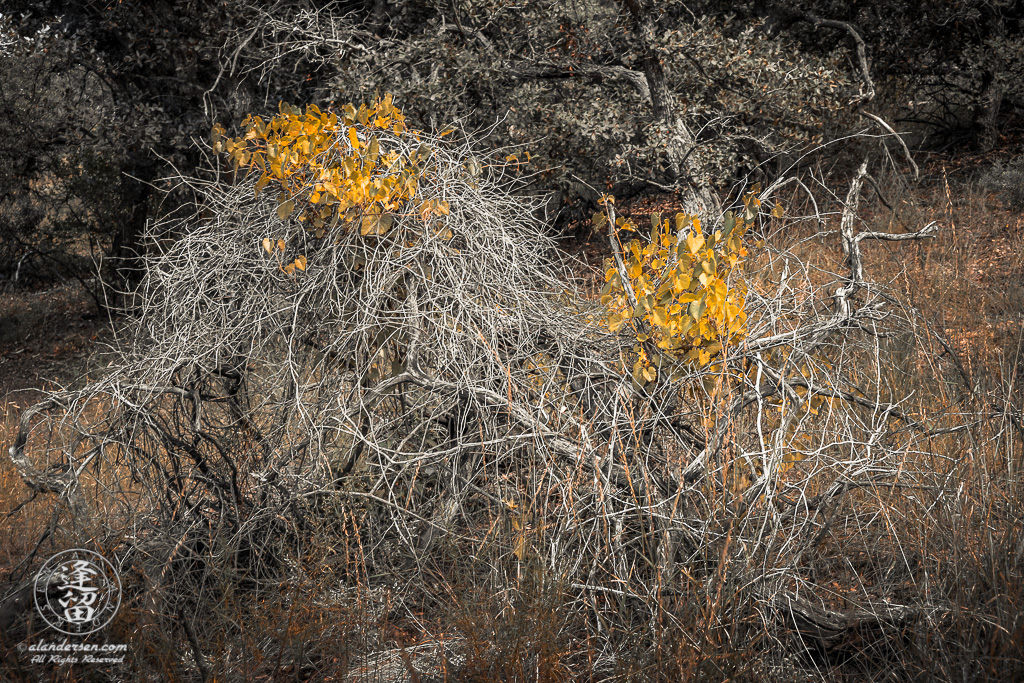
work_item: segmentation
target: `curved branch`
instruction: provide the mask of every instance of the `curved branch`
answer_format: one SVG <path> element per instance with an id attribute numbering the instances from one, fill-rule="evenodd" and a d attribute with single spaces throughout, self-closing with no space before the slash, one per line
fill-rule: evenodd
<path id="1" fill-rule="evenodd" d="M 537 62 L 535 63 L 524 63 L 515 67 L 511 73 L 519 77 L 545 79 L 560 79 L 585 78 L 600 81 L 606 80 L 613 81 L 623 81 L 630 85 L 640 96 L 644 104 L 651 104 L 651 93 L 647 79 L 643 73 L 623 66 L 609 65 L 577 64 L 570 67 L 565 67 L 549 63 Z"/>
<path id="2" fill-rule="evenodd" d="M 77 485 L 78 481 L 77 477 L 82 468 L 75 472 L 67 461 L 43 471 L 30 462 L 24 451 L 31 428 L 32 420 L 37 414 L 64 407 L 58 400 L 52 398 L 27 408 L 22 414 L 15 442 L 8 449 L 9 456 L 16 470 L 23 481 L 33 493 L 55 493 L 67 501 L 72 512 L 77 518 L 88 512 L 88 505 Z"/>
<path id="3" fill-rule="evenodd" d="M 849 103 L 857 105 L 864 104 L 874 99 L 874 83 L 871 79 L 871 73 L 870 62 L 867 57 L 867 46 L 856 27 L 848 22 L 842 22 L 838 19 L 825 18 L 812 13 L 789 8 L 781 8 L 778 12 L 784 26 L 789 26 L 798 22 L 805 22 L 816 28 L 834 29 L 846 33 L 853 42 L 857 57 L 857 66 L 861 83 L 863 87 L 859 96 Z"/>

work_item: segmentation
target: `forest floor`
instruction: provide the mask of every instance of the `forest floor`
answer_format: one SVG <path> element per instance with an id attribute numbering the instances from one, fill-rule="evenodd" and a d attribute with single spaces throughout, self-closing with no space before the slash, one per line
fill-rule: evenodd
<path id="1" fill-rule="evenodd" d="M 6 411 L 23 408 L 40 396 L 42 391 L 73 382 L 85 371 L 88 359 L 97 347 L 110 339 L 110 326 L 106 316 L 100 313 L 78 283 L 72 282 L 36 291 L 23 291 L 0 293 L 0 394 Z"/>

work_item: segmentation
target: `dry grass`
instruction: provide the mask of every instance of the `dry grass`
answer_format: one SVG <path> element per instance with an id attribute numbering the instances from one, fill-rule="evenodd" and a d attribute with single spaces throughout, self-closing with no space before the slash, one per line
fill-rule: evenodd
<path id="1" fill-rule="evenodd" d="M 920 185 L 908 189 L 897 176 L 880 179 L 886 204 L 876 200 L 863 212 L 867 229 L 898 233 L 935 220 L 943 227 L 938 239 L 891 247 L 882 242 L 865 250 L 867 267 L 888 283 L 904 314 L 914 323 L 909 331 L 881 342 L 889 363 L 875 383 L 890 394 L 908 397 L 903 410 L 929 424 L 928 431 L 918 435 L 908 432 L 893 434 L 905 487 L 866 489 L 848 497 L 832 513 L 832 523 L 803 562 L 803 571 L 813 585 L 830 588 L 821 598 L 835 606 L 932 605 L 932 611 L 888 634 L 868 633 L 859 641 L 836 643 L 834 651 L 811 648 L 817 676 L 830 679 L 969 680 L 1008 680 L 1020 675 L 1024 662 L 1021 609 L 1024 598 L 1021 486 L 1021 392 L 1024 329 L 1020 293 L 1024 262 L 1020 251 L 1022 218 L 967 182 L 950 189 L 939 167 Z M 842 258 L 815 243 L 813 261 Z"/>

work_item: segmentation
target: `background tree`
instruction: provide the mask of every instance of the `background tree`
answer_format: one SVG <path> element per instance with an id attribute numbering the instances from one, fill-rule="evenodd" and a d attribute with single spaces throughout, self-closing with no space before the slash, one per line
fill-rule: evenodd
<path id="1" fill-rule="evenodd" d="M 874 117 L 915 135 L 907 141 L 949 144 L 958 130 L 984 150 L 992 145 L 1006 116 L 1019 108 L 1021 53 L 1019 2 L 891 3 L 882 8 L 854 3 L 645 3 L 638 0 L 553 3 L 536 0 L 332 5 L 294 1 L 259 6 L 241 1 L 214 4 L 186 1 L 100 3 L 53 0 L 21 0 L 6 5 L 4 66 L 9 86 L 4 90 L 7 191 L 0 207 L 7 214 L 9 278 L 25 278 L 37 261 L 58 259 L 67 273 L 87 274 L 91 260 L 73 256 L 92 238 L 93 261 L 103 261 L 118 290 L 133 281 L 131 259 L 146 221 L 190 204 L 195 198 L 159 183 L 175 169 L 192 174 L 201 158 L 193 144 L 216 120 L 235 121 L 276 101 L 349 101 L 391 91 L 416 126 L 439 131 L 452 124 L 471 136 L 490 130 L 490 144 L 516 157 L 528 191 L 555 192 L 547 208 L 563 222 L 590 215 L 597 197 L 591 186 L 626 197 L 646 189 L 674 189 L 693 209 L 717 206 L 716 193 L 751 179 L 765 180 L 796 162 L 811 163 L 818 145 L 864 129 L 890 134 Z M 851 169 L 860 158 L 856 143 L 849 146 Z M 834 160 L 840 147 L 832 142 L 827 151 Z"/>
<path id="2" fill-rule="evenodd" d="M 229 72 L 239 64 L 224 52 L 224 36 L 240 18 L 233 4 L 184 1 L 107 3 L 29 0 L 6 3 L 1 28 L 9 40 L 0 57 L 5 76 L 0 96 L 3 112 L 5 193 L 0 203 L 6 219 L 4 244 L 13 270 L 6 275 L 25 277 L 33 257 L 44 257 L 61 264 L 64 272 L 87 277 L 99 262 L 114 296 L 138 285 L 136 257 L 148 248 L 140 242 L 147 221 L 196 202 L 187 189 L 165 181 L 179 169 L 194 174 L 202 156 L 193 141 L 206 136 L 215 115 L 227 115 L 238 121 L 268 89 L 252 80 L 245 82 Z M 280 75 L 269 81 L 277 97 L 302 98 L 310 86 L 305 72 L 286 78 Z M 79 259 L 83 242 L 92 250 L 92 262 Z M 92 287 L 98 303 L 106 301 L 104 292 Z"/>
<path id="3" fill-rule="evenodd" d="M 846 41 L 851 50 L 864 48 L 878 91 L 877 105 L 884 116 L 903 130 L 911 130 L 919 144 L 946 149 L 965 142 L 984 152 L 994 148 L 1002 127 L 1010 116 L 1018 116 L 1021 107 L 1022 49 L 1021 22 L 1024 10 L 1019 2 L 1000 0 L 959 0 L 947 2 L 859 2 L 729 3 L 729 9 L 751 17 L 764 17 L 770 35 L 785 33 L 795 36 L 803 48 L 812 51 L 829 50 Z M 723 3 L 707 2 L 694 11 L 722 11 Z"/>
<path id="4" fill-rule="evenodd" d="M 652 187 L 676 189 L 696 202 L 691 208 L 717 206 L 708 187 L 723 187 L 784 150 L 794 153 L 836 131 L 852 85 L 841 69 L 841 47 L 834 54 L 806 55 L 784 39 L 767 40 L 754 23 L 685 15 L 681 5 L 655 10 L 640 3 L 593 2 L 565 5 L 528 1 L 512 3 L 394 4 L 379 38 L 354 19 L 308 9 L 271 13 L 252 8 L 259 18 L 250 22 L 264 27 L 264 40 L 247 43 L 241 30 L 232 39 L 254 63 L 302 49 L 322 53 L 335 72 L 320 100 L 329 101 L 356 94 L 369 99 L 379 90 L 391 91 L 415 125 L 439 131 L 450 120 L 467 131 L 489 130 L 494 146 L 528 150 L 530 163 L 523 168 L 533 190 L 557 190 L 565 202 L 581 196 L 597 200 L 588 183 L 627 195 Z"/>

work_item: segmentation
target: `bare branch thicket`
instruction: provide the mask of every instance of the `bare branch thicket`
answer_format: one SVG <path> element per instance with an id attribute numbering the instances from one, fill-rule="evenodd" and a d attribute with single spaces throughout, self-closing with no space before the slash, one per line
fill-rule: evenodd
<path id="1" fill-rule="evenodd" d="M 221 70 L 214 84 L 207 93 L 213 92 L 222 78 L 243 77 L 256 74 L 258 82 L 269 84 L 275 70 L 305 62 L 318 67 L 336 60 L 365 60 L 394 44 L 355 23 L 350 15 L 340 15 L 327 8 L 302 8 L 293 12 L 281 13 L 278 8 L 255 4 L 245 5 L 249 21 L 235 28 L 226 37 L 220 57 Z"/>
<path id="2" fill-rule="evenodd" d="M 181 223 L 154 226 L 148 239 L 166 248 L 147 262 L 147 276 L 135 297 L 143 308 L 121 337 L 121 361 L 86 389 L 61 395 L 27 413 L 11 456 L 32 490 L 56 491 L 77 503 L 84 488 L 120 504 L 112 508 L 98 501 L 89 514 L 76 507 L 75 517 L 97 518 L 108 531 L 134 525 L 128 539 L 159 568 L 154 594 L 195 593 L 197 584 L 180 580 L 185 566 L 204 575 L 211 566 L 258 580 L 275 573 L 288 545 L 311 537 L 324 499 L 350 501 L 362 508 L 384 505 L 385 528 L 363 527 L 375 537 L 397 536 L 408 552 L 425 548 L 427 529 L 450 531 L 464 499 L 488 471 L 529 471 L 516 464 L 529 451 L 575 460 L 580 454 L 573 440 L 553 425 L 550 411 L 535 397 L 557 386 L 542 357 L 562 347 L 584 347 L 601 336 L 578 312 L 570 312 L 565 278 L 546 265 L 552 248 L 524 201 L 510 198 L 498 182 L 474 178 L 463 168 L 469 152 L 435 142 L 435 153 L 420 193 L 447 201 L 451 213 L 430 228 L 410 209 L 384 238 L 363 237 L 357 227 L 344 223 L 322 240 L 278 218 L 270 202 L 252 200 L 252 181 L 232 187 L 190 181 L 207 203 L 176 242 L 161 239 L 182 229 Z M 489 483 L 488 497 L 499 507 L 519 496 L 518 481 Z M 408 155 L 425 140 L 380 136 L 382 142 Z M 308 256 L 306 270 L 288 274 L 279 266 L 300 252 Z M 287 241 L 287 252 L 266 253 L 263 238 Z M 61 475 L 46 475 L 50 463 L 60 463 Z M 429 478 L 432 495 L 415 487 Z M 40 411 L 50 411 L 46 420 L 32 421 Z"/>
<path id="3" fill-rule="evenodd" d="M 934 226 L 901 236 L 858 231 L 857 204 L 867 165 L 858 170 L 837 220 L 844 259 L 832 273 L 811 265 L 794 249 L 767 248 L 750 277 L 748 338 L 715 370 L 699 367 L 639 388 L 621 368 L 635 342 L 606 332 L 594 303 L 579 299 L 528 204 L 510 195 L 499 165 L 480 175 L 471 171 L 472 147 L 380 133 L 381 147 L 408 155 L 426 141 L 434 149 L 419 189 L 421 199 L 444 199 L 451 212 L 425 220 L 410 207 L 384 236 L 361 235 L 357 223 L 341 223 L 321 238 L 277 217 L 272 201 L 253 198 L 253 178 L 228 186 L 186 180 L 206 203 L 186 224 L 154 225 L 148 237 L 158 245 L 164 232 L 181 236 L 147 260 L 139 313 L 121 337 L 120 358 L 101 379 L 78 392 L 59 393 L 27 415 L 11 456 L 32 490 L 62 490 L 77 523 L 142 559 L 153 618 L 180 613 L 183 604 L 209 601 L 229 584 L 253 591 L 279 582 L 312 544 L 340 549 L 356 527 L 361 556 L 350 576 L 356 583 L 424 567 L 454 544 L 464 565 L 501 600 L 515 601 L 528 556 L 570 592 L 581 615 L 616 653 L 635 626 L 679 623 L 683 606 L 703 599 L 708 630 L 756 618 L 777 638 L 790 629 L 824 640 L 869 622 L 883 629 L 943 612 L 944 604 L 831 609 L 799 566 L 830 527 L 842 500 L 858 493 L 929 485 L 903 464 L 923 429 L 884 382 L 886 360 L 880 340 L 904 326 L 887 292 L 864 273 L 862 248 L 868 241 L 925 238 Z M 412 583 L 403 600 L 432 589 L 426 580 Z M 305 271 L 281 269 L 300 254 L 307 256 Z M 264 249 L 263 240 L 284 240 L 285 251 Z"/>

